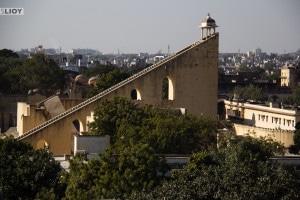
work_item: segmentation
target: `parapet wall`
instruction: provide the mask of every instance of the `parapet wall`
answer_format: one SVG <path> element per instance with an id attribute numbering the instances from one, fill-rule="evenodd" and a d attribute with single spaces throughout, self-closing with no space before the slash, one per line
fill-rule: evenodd
<path id="1" fill-rule="evenodd" d="M 273 139 L 278 142 L 282 143 L 284 146 L 285 147 L 289 147 L 289 146 L 294 144 L 293 138 L 294 134 L 294 131 L 291 131 L 279 129 L 273 129 L 261 128 L 250 126 L 239 124 L 234 124 L 234 127 L 237 135 L 241 135 L 246 136 L 244 135 L 252 134 L 249 136 L 253 136 L 253 132 L 255 137 L 269 137 Z"/>

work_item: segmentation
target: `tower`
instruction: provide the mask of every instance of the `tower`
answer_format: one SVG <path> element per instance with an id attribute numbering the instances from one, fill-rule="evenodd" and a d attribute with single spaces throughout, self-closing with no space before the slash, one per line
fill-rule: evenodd
<path id="1" fill-rule="evenodd" d="M 209 12 L 207 16 L 207 17 L 202 20 L 201 27 L 201 39 L 205 39 L 209 38 L 212 34 L 216 33 L 215 32 L 216 27 L 218 27 L 215 22 L 215 20 L 211 18 Z M 204 30 L 206 30 L 206 33 L 204 33 Z M 213 29 L 213 32 L 212 31 Z"/>

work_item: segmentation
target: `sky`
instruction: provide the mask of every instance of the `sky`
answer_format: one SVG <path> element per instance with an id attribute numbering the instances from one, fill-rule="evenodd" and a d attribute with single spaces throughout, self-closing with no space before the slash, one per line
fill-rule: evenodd
<path id="1" fill-rule="evenodd" d="M 6 48 L 16 51 L 23 49 L 32 48 L 42 44 L 44 48 L 61 48 L 63 52 L 68 52 L 72 49 L 87 48 L 98 50 L 104 54 L 113 53 L 155 53 L 159 52 L 167 53 L 169 45 L 171 53 L 175 53 L 200 39 L 200 29 L 201 21 L 210 13 L 211 18 L 215 19 L 218 26 L 216 30 L 219 34 L 219 53 L 245 53 L 258 48 L 267 53 L 291 53 L 300 49 L 300 0 L 184 0 L 65 0 L 0 0 L 0 8 L 24 8 L 24 15 L 0 15 L 0 49 Z"/>

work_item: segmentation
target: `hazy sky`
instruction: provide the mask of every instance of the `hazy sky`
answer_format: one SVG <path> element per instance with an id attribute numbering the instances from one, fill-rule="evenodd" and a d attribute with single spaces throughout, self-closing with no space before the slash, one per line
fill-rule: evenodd
<path id="1" fill-rule="evenodd" d="M 167 53 L 170 44 L 171 54 L 200 39 L 200 28 L 201 22 L 209 12 L 211 17 L 216 20 L 218 26 L 217 30 L 220 34 L 220 46 L 219 51 L 223 53 L 228 52 L 246 52 L 260 47 L 263 52 L 274 53 L 294 52 L 300 48 L 300 0 L 294 0 L 173 0 L 63 0 L 0 0 L 0 8 L 24 8 L 24 16 L 8 16 L 0 15 L 0 49 L 7 48 L 17 51 L 22 48 L 31 48 L 42 44 L 44 48 L 62 48 L 62 51 L 67 52 L 73 48 L 88 48 L 97 49 L 103 53 L 117 53 L 118 49 L 122 53 L 138 53 L 142 52 L 155 53 L 159 51 Z"/>

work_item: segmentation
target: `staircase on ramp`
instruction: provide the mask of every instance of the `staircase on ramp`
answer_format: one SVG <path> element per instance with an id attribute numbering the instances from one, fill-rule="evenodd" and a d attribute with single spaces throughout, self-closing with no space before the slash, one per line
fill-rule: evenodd
<path id="1" fill-rule="evenodd" d="M 94 96 L 79 104 L 64 112 L 37 126 L 21 135 L 21 136 L 17 137 L 17 140 L 22 140 L 32 135 L 64 118 L 81 109 L 90 104 L 100 100 L 102 98 L 108 94 L 118 89 L 136 79 L 157 68 L 171 60 L 184 53 L 188 51 L 198 45 L 218 35 L 218 33 L 213 34 L 210 38 L 203 40 L 199 40 L 183 49 L 158 62 L 143 70 L 135 74 L 128 78 L 113 86 Z"/>

